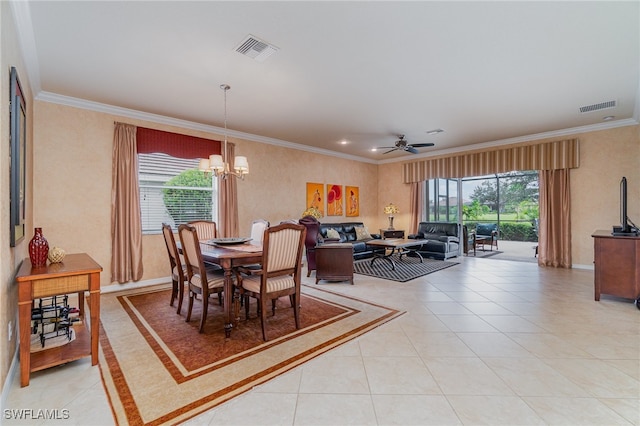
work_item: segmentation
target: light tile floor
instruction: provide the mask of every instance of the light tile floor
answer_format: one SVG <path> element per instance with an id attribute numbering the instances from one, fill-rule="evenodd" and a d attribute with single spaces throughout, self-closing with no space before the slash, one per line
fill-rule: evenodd
<path id="1" fill-rule="evenodd" d="M 194 425 L 458 425 L 520 425 L 539 424 L 562 425 L 640 425 L 640 313 L 630 301 L 603 296 L 600 302 L 593 301 L 593 270 L 541 268 L 533 263 L 463 257 L 459 265 L 403 284 L 357 275 L 353 286 L 343 283 L 318 284 L 333 290 L 407 311 L 403 316 L 189 421 Z M 11 420 L 3 410 L 3 424 L 55 424 L 98 425 L 114 424 L 101 383 L 99 369 L 91 366 L 88 358 L 72 363 L 33 374 L 30 387 L 20 388 L 17 375 L 13 380 L 5 409 L 68 409 L 69 419 L 34 422 Z M 313 275 L 304 282 L 315 286 Z"/>

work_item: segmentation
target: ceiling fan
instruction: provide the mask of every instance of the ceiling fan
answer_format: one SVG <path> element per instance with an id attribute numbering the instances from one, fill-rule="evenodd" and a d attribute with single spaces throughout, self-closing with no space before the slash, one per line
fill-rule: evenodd
<path id="1" fill-rule="evenodd" d="M 418 152 L 417 148 L 434 146 L 434 143 L 427 143 L 409 144 L 406 140 L 404 135 L 398 135 L 398 139 L 395 143 L 395 147 L 381 147 L 376 149 L 390 149 L 382 154 L 386 154 L 396 150 L 402 150 L 413 154 L 417 154 Z"/>

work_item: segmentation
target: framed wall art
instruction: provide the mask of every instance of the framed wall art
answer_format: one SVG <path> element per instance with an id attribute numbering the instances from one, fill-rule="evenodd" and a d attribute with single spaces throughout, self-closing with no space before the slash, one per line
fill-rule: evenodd
<path id="1" fill-rule="evenodd" d="M 26 124 L 27 120 L 26 111 L 26 103 L 17 72 L 16 68 L 12 66 L 10 74 L 10 228 L 10 246 L 13 247 L 25 237 L 25 216 L 26 206 L 25 202 L 26 194 L 25 190 L 26 182 Z"/>
<path id="2" fill-rule="evenodd" d="M 306 209 L 315 209 L 319 211 L 322 218 L 324 215 L 324 185 L 321 183 L 311 183 L 307 182 L 306 186 L 307 190 L 306 199 Z"/>
<path id="3" fill-rule="evenodd" d="M 346 213 L 346 217 L 354 217 L 359 216 L 359 187 L 351 186 L 345 186 Z"/>
<path id="4" fill-rule="evenodd" d="M 343 216 L 343 193 L 341 185 L 333 184 L 327 184 L 326 188 L 327 192 L 327 216 Z"/>

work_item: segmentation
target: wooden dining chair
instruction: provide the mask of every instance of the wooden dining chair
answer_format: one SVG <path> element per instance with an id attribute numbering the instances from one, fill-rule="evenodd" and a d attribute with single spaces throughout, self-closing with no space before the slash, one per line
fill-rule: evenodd
<path id="1" fill-rule="evenodd" d="M 198 235 L 199 241 L 206 241 L 212 239 L 217 238 L 217 227 L 216 222 L 212 221 L 204 220 L 196 220 L 187 222 L 187 224 L 195 227 Z M 205 262 L 205 266 L 209 269 L 216 270 L 222 270 L 218 265 L 211 263 Z"/>
<path id="2" fill-rule="evenodd" d="M 172 307 L 177 296 L 178 300 L 177 313 L 180 314 L 183 300 L 184 289 L 184 285 L 187 273 L 185 264 L 183 263 L 178 251 L 172 228 L 169 224 L 163 223 L 162 228 L 164 238 L 170 262 L 172 282 L 172 290 L 170 304 Z"/>
<path id="3" fill-rule="evenodd" d="M 208 310 L 209 296 L 217 293 L 219 302 L 222 306 L 222 294 L 224 287 L 224 275 L 207 268 L 203 260 L 197 231 L 194 226 L 184 224 L 179 226 L 178 230 L 187 271 L 186 282 L 188 283 L 189 299 L 186 321 L 190 322 L 194 298 L 197 295 L 201 295 L 202 303 L 202 311 L 199 332 L 203 332 Z"/>
<path id="4" fill-rule="evenodd" d="M 251 244 L 262 244 L 265 229 L 266 229 L 270 226 L 269 222 L 263 219 L 258 219 L 253 221 L 251 229 Z M 261 264 L 252 264 L 243 266 L 244 268 L 253 270 L 257 270 L 261 269 Z M 244 297 L 240 301 L 241 305 L 244 304 Z"/>
<path id="5" fill-rule="evenodd" d="M 217 227 L 216 222 L 205 220 L 193 220 L 186 223 L 196 228 L 198 235 L 199 240 L 202 241 L 211 240 L 209 239 L 217 238 Z"/>
<path id="6" fill-rule="evenodd" d="M 251 231 L 250 238 L 251 236 L 251 242 L 255 244 L 261 244 L 262 242 L 265 229 L 270 226 L 269 222 L 263 219 L 257 219 L 252 222 Z"/>
<path id="7" fill-rule="evenodd" d="M 267 301 L 272 300 L 272 314 L 275 315 L 275 300 L 283 296 L 289 296 L 293 310 L 296 328 L 300 328 L 299 312 L 301 276 L 301 261 L 306 231 L 304 225 L 289 223 L 284 223 L 265 229 L 263 242 L 262 269 L 256 270 L 239 267 L 237 271 L 238 285 L 240 296 L 244 298 L 245 314 L 248 319 L 249 313 L 249 296 L 257 299 L 259 306 L 259 313 L 261 320 L 263 339 L 267 342 L 266 323 Z"/>

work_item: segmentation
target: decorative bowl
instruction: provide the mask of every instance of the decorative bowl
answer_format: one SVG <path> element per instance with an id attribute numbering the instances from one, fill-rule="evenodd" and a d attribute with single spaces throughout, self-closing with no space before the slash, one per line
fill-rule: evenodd
<path id="1" fill-rule="evenodd" d="M 52 263 L 57 263 L 62 262 L 66 254 L 65 250 L 61 248 L 57 247 L 54 247 L 48 251 L 48 260 Z"/>

